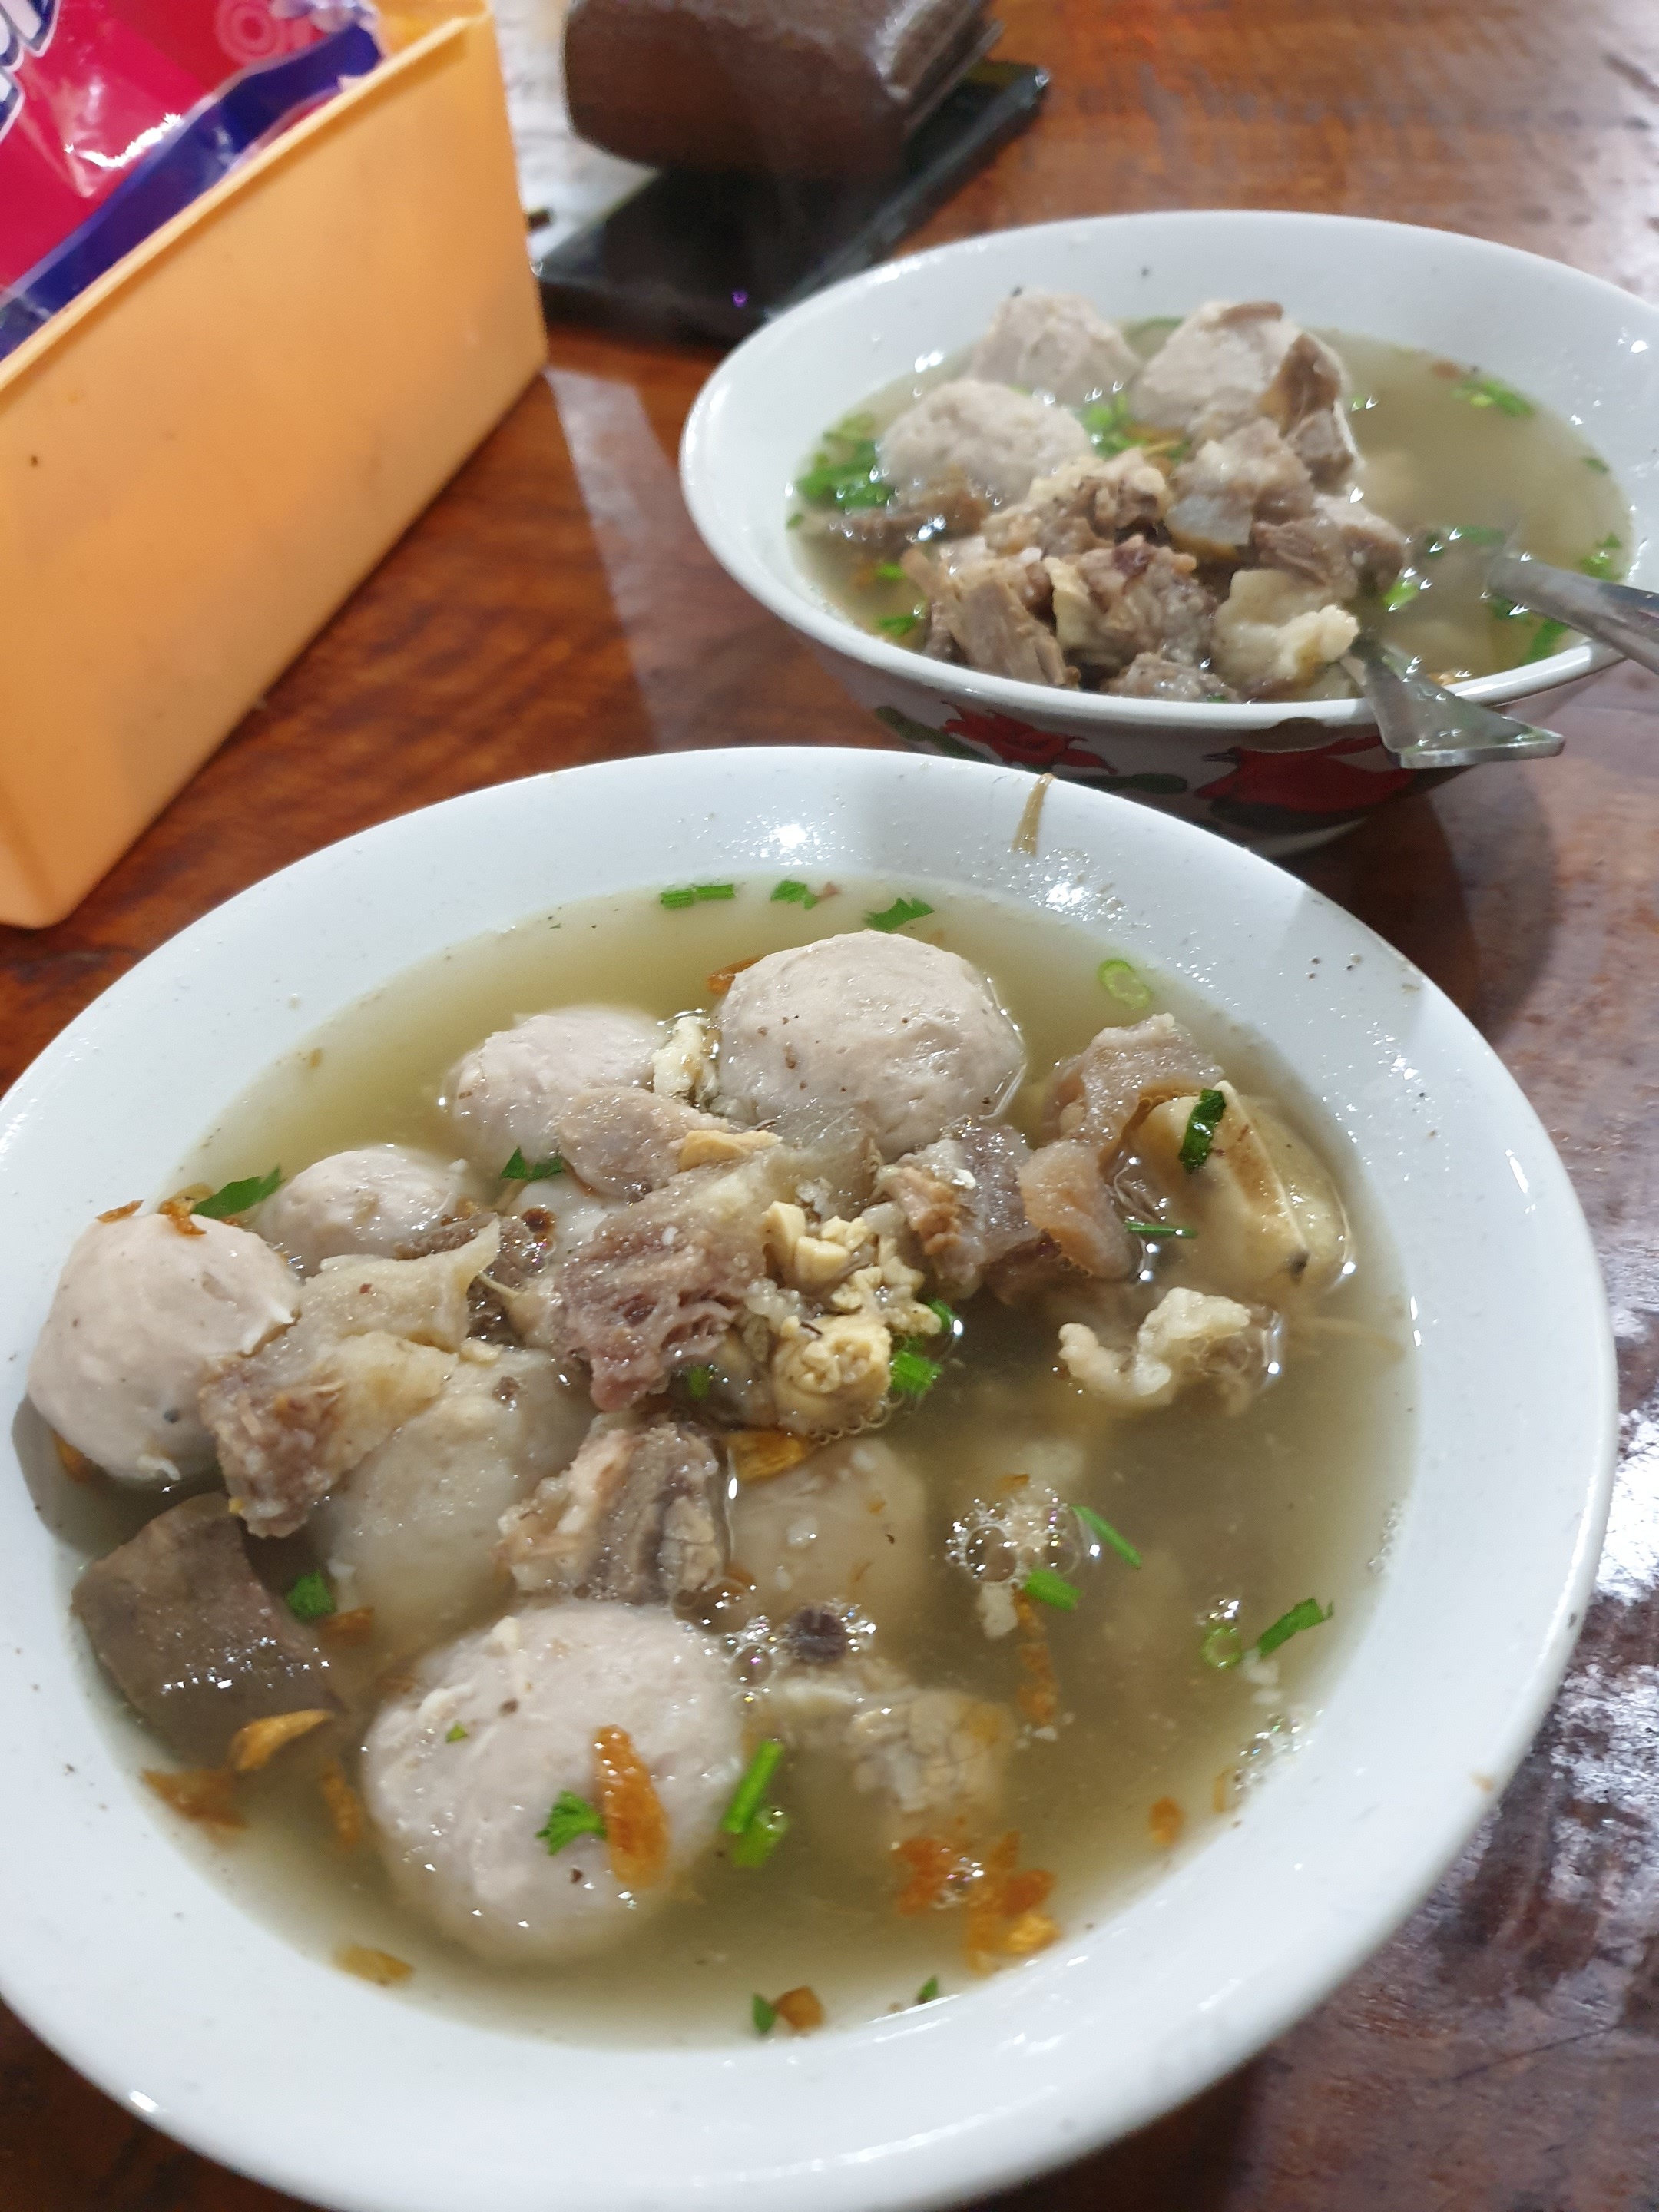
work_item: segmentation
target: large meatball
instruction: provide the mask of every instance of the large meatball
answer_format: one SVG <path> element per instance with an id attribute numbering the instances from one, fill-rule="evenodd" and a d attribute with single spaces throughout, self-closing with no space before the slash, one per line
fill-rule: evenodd
<path id="1" fill-rule="evenodd" d="M 817 1114 L 828 1122 L 853 1117 L 889 1160 L 930 1144 L 957 1120 L 995 1112 L 1022 1072 L 1024 1048 L 1018 1031 L 981 974 L 959 957 L 923 941 L 865 930 L 769 955 L 735 977 L 722 1009 L 720 1070 L 723 1105 L 756 1121 Z"/>
<path id="2" fill-rule="evenodd" d="M 726 1660 L 713 1640 L 660 1609 L 574 1601 L 520 1612 L 453 1644 L 422 1662 L 414 1689 L 383 1707 L 368 1733 L 362 1776 L 367 1801 L 395 1887 L 408 1904 L 468 1948 L 494 1960 L 536 1963 L 602 1948 L 665 1902 L 676 1881 L 712 1842 L 744 1763 L 737 1693 Z M 667 1864 L 660 1881 L 629 1893 L 612 1875 L 606 1840 L 586 1834 L 552 1856 L 538 1834 L 562 1792 L 596 1799 L 594 1736 L 603 1728 L 623 1729 L 648 1770 L 670 1832 Z"/>
<path id="3" fill-rule="evenodd" d="M 300 1284 L 264 1240 L 237 1226 L 199 1218 L 185 1229 L 167 1215 L 151 1213 L 94 1222 L 70 1251 L 31 1362 L 27 1388 L 35 1406 L 61 1437 L 115 1478 L 163 1486 L 209 1469 L 214 1462 L 214 1444 L 197 1411 L 199 1390 L 212 1370 L 228 1356 L 251 1353 L 296 1316 Z"/>
<path id="4" fill-rule="evenodd" d="M 446 1086 L 448 1110 L 466 1154 L 489 1175 L 497 1177 L 516 1148 L 532 1164 L 560 1152 L 560 1121 L 577 1094 L 591 1088 L 648 1082 L 660 1025 L 636 1010 L 584 1004 L 537 1015 L 489 1036 L 453 1069 Z"/>
<path id="5" fill-rule="evenodd" d="M 444 1218 L 468 1194 L 471 1177 L 465 1162 L 447 1162 L 392 1143 L 350 1149 L 326 1157 L 297 1173 L 260 1208 L 254 1222 L 260 1234 L 313 1273 L 325 1259 L 338 1256 L 396 1256 L 400 1249 Z"/>
<path id="6" fill-rule="evenodd" d="M 1068 406 L 1079 404 L 1132 380 L 1142 363 L 1116 326 L 1108 321 L 1082 295 L 1026 289 L 1003 301 L 970 358 L 972 378 L 1043 392 Z"/>
<path id="7" fill-rule="evenodd" d="M 755 1608 L 780 1620 L 803 1607 L 848 1602 L 883 1626 L 900 1631 L 916 1616 L 925 1589 L 927 1564 L 926 1487 L 910 1462 L 879 1438 L 845 1439 L 816 1453 L 801 1465 L 772 1480 L 739 1486 L 730 1511 L 732 1567 L 752 1583 Z"/>
<path id="8" fill-rule="evenodd" d="M 919 493 L 959 477 L 1000 504 L 1024 499 L 1034 481 L 1073 459 L 1091 457 L 1094 449 L 1089 435 L 1075 415 L 1005 386 L 963 379 L 936 386 L 898 416 L 882 435 L 878 447 L 884 472 L 904 490 Z"/>

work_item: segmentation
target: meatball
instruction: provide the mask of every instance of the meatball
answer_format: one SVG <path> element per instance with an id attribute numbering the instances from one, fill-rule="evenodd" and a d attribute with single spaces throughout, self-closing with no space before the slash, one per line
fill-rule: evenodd
<path id="1" fill-rule="evenodd" d="M 366 1799 L 393 1883 L 405 1902 L 469 1949 L 494 1960 L 531 1963 L 577 1956 L 617 1940 L 666 1899 L 676 1881 L 712 1842 L 744 1763 L 737 1691 L 717 1644 L 662 1610 L 588 1601 L 531 1608 L 464 1638 L 422 1662 L 414 1689 L 384 1706 L 368 1732 L 362 1774 Z M 562 1792 L 596 1801 L 594 1735 L 606 1727 L 624 1729 L 649 1771 L 668 1829 L 668 1858 L 661 1881 L 630 1893 L 617 1883 L 605 1839 L 586 1834 L 552 1856 L 538 1834 Z"/>
<path id="2" fill-rule="evenodd" d="M 253 1221 L 260 1234 L 294 1259 L 309 1275 L 328 1257 L 365 1255 L 391 1257 L 437 1223 L 469 1194 L 470 1174 L 465 1162 L 443 1163 L 434 1157 L 390 1143 L 333 1153 L 299 1172 L 260 1207 Z"/>
<path id="3" fill-rule="evenodd" d="M 599 1086 L 648 1083 L 660 1026 L 643 1013 L 623 1008 L 585 1004 L 532 1016 L 488 1037 L 452 1070 L 446 1086 L 448 1109 L 465 1152 L 488 1174 L 497 1177 L 516 1148 L 531 1164 L 559 1152 L 561 1121 L 578 1092 Z"/>
<path id="4" fill-rule="evenodd" d="M 963 380 L 937 386 L 899 415 L 881 436 L 879 451 L 884 473 L 903 490 L 916 493 L 961 478 L 1000 504 L 1023 499 L 1036 479 L 1049 474 L 1068 461 L 1093 456 L 1092 441 L 1077 417 L 1065 410 L 997 384 Z"/>
<path id="5" fill-rule="evenodd" d="M 96 1221 L 76 1240 L 64 1269 L 30 1364 L 27 1389 L 37 1408 L 63 1438 L 112 1475 L 123 1481 L 166 1485 L 211 1468 L 216 1451 L 197 1407 L 201 1386 L 222 1359 L 254 1351 L 296 1316 L 299 1285 L 293 1273 L 263 1239 L 241 1228 L 202 1218 L 181 1227 L 170 1216 L 151 1213 Z"/>
<path id="6" fill-rule="evenodd" d="M 723 1006 L 720 1068 L 723 1103 L 751 1121 L 769 1121 L 807 1109 L 830 1121 L 853 1117 L 888 1161 L 931 1144 L 955 1121 L 996 1112 L 1021 1073 L 1024 1058 L 1020 1036 L 981 975 L 959 957 L 921 940 L 867 931 L 830 938 L 768 956 L 736 976 Z"/>
<path id="7" fill-rule="evenodd" d="M 845 1440 L 819 1451 L 797 1468 L 771 1480 L 741 1485 L 730 1510 L 732 1566 L 752 1583 L 756 1608 L 781 1620 L 803 1607 L 850 1603 L 880 1626 L 901 1631 L 917 1612 L 927 1579 L 927 1500 L 924 1482 L 910 1462 L 882 1440 L 866 1437 Z"/>
<path id="8" fill-rule="evenodd" d="M 1102 318 L 1089 301 L 1078 295 L 1025 289 L 1002 302 L 971 356 L 970 372 L 973 378 L 1045 392 L 1066 405 L 1075 405 L 1132 380 L 1142 363 L 1116 326 Z"/>

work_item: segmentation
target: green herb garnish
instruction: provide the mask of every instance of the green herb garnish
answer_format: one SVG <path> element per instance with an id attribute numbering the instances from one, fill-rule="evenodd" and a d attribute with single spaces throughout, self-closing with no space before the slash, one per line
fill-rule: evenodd
<path id="1" fill-rule="evenodd" d="M 702 1401 L 709 1397 L 713 1379 L 713 1368 L 708 1364 L 696 1364 L 684 1370 L 684 1377 L 688 1395 L 694 1401 Z"/>
<path id="2" fill-rule="evenodd" d="M 500 1181 L 524 1183 L 556 1177 L 566 1172 L 566 1164 L 560 1155 L 556 1154 L 547 1158 L 532 1164 L 526 1162 L 521 1149 L 517 1146 L 501 1173 Z"/>
<path id="3" fill-rule="evenodd" d="M 1351 396 L 1348 404 L 1350 413 L 1358 414 L 1370 410 L 1376 403 L 1370 395 L 1356 392 Z"/>
<path id="4" fill-rule="evenodd" d="M 1212 1626 L 1204 1638 L 1200 1645 L 1200 1656 L 1206 1665 L 1218 1669 L 1230 1668 L 1239 1664 L 1243 1656 L 1239 1632 L 1231 1623 L 1222 1622 Z"/>
<path id="5" fill-rule="evenodd" d="M 1480 546 L 1494 545 L 1504 543 L 1508 533 L 1498 528 L 1489 526 L 1458 526 L 1450 534 L 1455 540 Z"/>
<path id="6" fill-rule="evenodd" d="M 1608 465 L 1598 456 L 1590 454 L 1582 456 L 1583 465 L 1598 473 L 1605 475 L 1610 473 Z"/>
<path id="7" fill-rule="evenodd" d="M 1210 1154 L 1215 1132 L 1225 1111 L 1225 1098 L 1220 1091 L 1208 1089 L 1200 1091 L 1190 1115 L 1177 1156 L 1185 1172 L 1193 1173 L 1203 1166 Z"/>
<path id="8" fill-rule="evenodd" d="M 1142 1556 L 1118 1531 L 1100 1515 L 1086 1505 L 1073 1504 L 1073 1510 L 1086 1530 L 1098 1540 L 1111 1548 L 1132 1567 L 1139 1569 L 1142 1564 Z"/>
<path id="9" fill-rule="evenodd" d="M 1053 1570 L 1040 1566 L 1031 1570 L 1020 1585 L 1023 1595 L 1057 1610 L 1069 1612 L 1076 1609 L 1081 1595 L 1078 1587 Z"/>
<path id="10" fill-rule="evenodd" d="M 755 1994 L 751 2002 L 751 2017 L 757 2033 L 763 2037 L 767 2035 L 774 2025 L 777 2016 L 776 2008 L 761 1995 Z"/>
<path id="11" fill-rule="evenodd" d="M 1419 595 L 1425 587 L 1422 581 L 1408 575 L 1401 575 L 1382 595 L 1382 605 L 1389 611 L 1398 611 Z"/>
<path id="12" fill-rule="evenodd" d="M 336 1610 L 335 1600 L 325 1577 L 320 1571 L 314 1570 L 301 1577 L 288 1590 L 286 1602 L 295 1617 L 302 1621 L 319 1620 L 333 1614 Z"/>
<path id="13" fill-rule="evenodd" d="M 818 902 L 818 895 L 813 892 L 805 883 L 792 879 L 784 879 L 775 887 L 770 895 L 770 902 L 793 902 L 809 909 Z"/>
<path id="14" fill-rule="evenodd" d="M 1532 404 L 1521 394 L 1493 378 L 1472 374 L 1461 380 L 1455 387 L 1456 395 L 1472 407 L 1481 410 L 1496 410 L 1507 416 L 1518 419 L 1530 416 L 1534 412 Z"/>
<path id="15" fill-rule="evenodd" d="M 1613 580 L 1620 565 L 1617 556 L 1622 549 L 1622 541 L 1616 534 L 1609 533 L 1596 547 L 1578 563 L 1580 569 L 1587 574 L 1601 580 Z"/>
<path id="16" fill-rule="evenodd" d="M 790 1825 L 787 1814 L 777 1807 L 763 1806 L 757 1810 L 745 1829 L 734 1843 L 731 1854 L 732 1863 L 739 1868 L 755 1869 L 764 1865 L 787 1834 Z"/>
<path id="17" fill-rule="evenodd" d="M 686 908 L 697 902 L 733 899 L 736 894 L 736 885 L 731 883 L 710 883 L 671 888 L 659 893 L 659 903 L 665 908 L 676 910 Z"/>
<path id="18" fill-rule="evenodd" d="M 690 887 L 665 890 L 659 895 L 659 902 L 664 908 L 675 910 L 689 908 L 696 903 L 696 891 Z"/>
<path id="19" fill-rule="evenodd" d="M 906 580 L 906 572 L 901 565 L 896 562 L 888 562 L 877 564 L 872 570 L 873 579 L 883 581 L 902 581 Z"/>
<path id="20" fill-rule="evenodd" d="M 866 913 L 864 919 L 866 927 L 889 933 L 935 911 L 929 903 L 921 900 L 899 896 L 889 908 L 880 913 Z"/>
<path id="21" fill-rule="evenodd" d="M 801 526 L 805 518 L 803 511 L 798 509 L 788 516 L 785 526 L 787 530 L 796 530 Z"/>
<path id="22" fill-rule="evenodd" d="M 568 1790 L 561 1793 L 551 1808 L 544 1826 L 536 1832 L 537 1838 L 544 1842 L 549 1856 L 555 1856 L 583 1835 L 604 1838 L 607 1832 L 602 1814 L 591 1802 Z"/>
<path id="23" fill-rule="evenodd" d="M 940 1321 L 943 1331 L 953 1336 L 959 1333 L 962 1326 L 959 1318 L 951 1307 L 943 1299 L 934 1298 L 925 1302 L 927 1307 Z"/>
<path id="24" fill-rule="evenodd" d="M 846 425 L 827 433 L 811 467 L 795 483 L 796 493 L 811 505 L 848 511 L 889 504 L 895 496 L 896 488 L 884 477 L 876 445 L 869 436 Z"/>
<path id="25" fill-rule="evenodd" d="M 1322 1624 L 1333 1617 L 1334 1606 L 1322 1609 L 1316 1600 L 1310 1598 L 1301 1601 L 1279 1618 L 1257 1639 L 1249 1656 L 1257 1658 L 1264 1658 L 1296 1634 Z"/>
<path id="26" fill-rule="evenodd" d="M 937 1382 L 942 1370 L 940 1364 L 927 1356 L 917 1340 L 905 1340 L 893 1351 L 890 1366 L 890 1388 L 901 1397 L 917 1399 L 926 1395 Z"/>
<path id="27" fill-rule="evenodd" d="M 1152 989 L 1130 963 L 1121 958 L 1112 958 L 1102 963 L 1097 972 L 1098 983 L 1118 1002 L 1132 1011 L 1139 1011 L 1152 1003 Z"/>
<path id="28" fill-rule="evenodd" d="M 1148 1239 L 1187 1238 L 1195 1237 L 1199 1232 L 1191 1227 L 1131 1218 L 1126 1219 L 1123 1225 L 1129 1233 Z"/>
<path id="29" fill-rule="evenodd" d="M 1523 665 L 1534 663 L 1551 655 L 1558 649 L 1560 641 L 1569 634 L 1567 625 L 1553 619 L 1546 619 L 1540 622 L 1523 658 Z"/>
<path id="30" fill-rule="evenodd" d="M 920 625 L 923 618 L 919 611 L 878 618 L 875 625 L 878 629 L 896 638 L 904 637 Z"/>
<path id="31" fill-rule="evenodd" d="M 464 1725 L 457 1722 L 447 1732 L 445 1741 L 449 1743 L 454 1743 L 468 1739 L 469 1732 Z"/>
<path id="32" fill-rule="evenodd" d="M 940 1993 L 939 1978 L 935 1974 L 929 1977 L 918 1991 L 915 2002 L 918 2005 L 932 2002 L 938 1998 Z"/>
<path id="33" fill-rule="evenodd" d="M 769 1737 L 761 1741 L 721 1819 L 721 1830 L 730 1836 L 742 1836 L 758 1811 L 772 1777 L 782 1756 L 785 1748 L 780 1740 Z"/>
<path id="34" fill-rule="evenodd" d="M 228 1219 L 251 1210 L 271 1196 L 279 1187 L 283 1179 L 280 1167 L 274 1167 L 266 1176 L 232 1182 L 192 1206 L 191 1214 L 214 1219 Z"/>
<path id="35" fill-rule="evenodd" d="M 1126 451 L 1138 442 L 1129 423 L 1127 391 L 1108 401 L 1096 402 L 1081 409 L 1079 417 L 1097 453 L 1105 457 Z"/>

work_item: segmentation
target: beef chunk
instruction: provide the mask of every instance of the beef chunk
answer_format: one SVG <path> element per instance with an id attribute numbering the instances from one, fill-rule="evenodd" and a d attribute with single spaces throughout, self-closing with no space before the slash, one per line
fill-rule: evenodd
<path id="1" fill-rule="evenodd" d="M 1214 601 L 1195 576 L 1196 562 L 1191 556 L 1152 544 L 1137 534 L 1115 545 L 1085 553 L 1074 562 L 1055 559 L 1046 563 L 1053 584 L 1057 634 L 1061 648 L 1073 660 L 1113 673 L 1126 667 L 1141 653 L 1152 653 L 1171 660 L 1196 664 L 1208 651 Z"/>
<path id="2" fill-rule="evenodd" d="M 1175 544 L 1202 560 L 1238 562 L 1246 557 L 1254 529 L 1261 522 L 1278 522 L 1312 511 L 1315 489 L 1307 467 L 1272 422 L 1260 417 L 1218 441 L 1208 441 L 1176 471 L 1166 526 Z"/>
<path id="3" fill-rule="evenodd" d="M 986 543 L 994 551 L 1011 555 L 1031 546 L 1045 556 L 1070 558 L 1113 542 L 1120 532 L 1160 524 L 1170 500 L 1164 475 L 1137 447 L 1108 459 L 1090 459 L 1075 461 L 1034 483 L 1025 501 L 991 516 L 983 526 Z"/>
<path id="4" fill-rule="evenodd" d="M 961 1299 L 975 1294 L 997 1264 L 1035 1245 L 1039 1238 L 1025 1215 L 1018 1178 L 1029 1151 L 1019 1133 L 1000 1122 L 970 1120 L 923 1150 L 904 1158 L 878 1176 L 878 1188 L 896 1203 L 921 1247 L 929 1273 L 946 1298 Z"/>
<path id="5" fill-rule="evenodd" d="M 190 1498 L 155 1516 L 136 1537 L 84 1571 L 71 1600 L 101 1666 L 139 1715 L 183 1759 L 210 1766 L 222 1761 L 234 1733 L 248 1723 L 299 1710 L 339 1710 L 325 1663 L 251 1569 L 240 1527 L 222 1494 Z"/>
<path id="6" fill-rule="evenodd" d="M 726 1568 L 726 1546 L 719 1500 L 720 1466 L 706 1437 L 687 1425 L 663 1419 L 642 1427 L 595 1426 L 567 1470 L 543 1480 L 530 1500 L 503 1515 L 498 1560 L 510 1571 L 521 1591 L 547 1597 L 604 1599 L 630 1604 L 663 1603 L 706 1589 L 720 1580 Z"/>
<path id="7" fill-rule="evenodd" d="M 1139 653 L 1124 672 L 1104 684 L 1104 690 L 1115 696 L 1193 703 L 1234 701 L 1237 695 L 1211 670 L 1170 659 L 1152 651 Z"/>
<path id="8" fill-rule="evenodd" d="M 970 487 L 959 471 L 953 471 L 926 490 L 895 499 L 885 506 L 808 514 L 801 526 L 803 535 L 845 541 L 877 560 L 896 558 L 919 538 L 957 537 L 976 530 L 988 510 L 990 501 Z"/>
<path id="9" fill-rule="evenodd" d="M 1001 557 L 936 574 L 933 600 L 968 665 L 982 672 L 1057 688 L 1074 688 L 1078 677 L 1066 662 L 1054 633 L 1039 617 L 1047 611 L 1052 588 L 1040 562 Z"/>

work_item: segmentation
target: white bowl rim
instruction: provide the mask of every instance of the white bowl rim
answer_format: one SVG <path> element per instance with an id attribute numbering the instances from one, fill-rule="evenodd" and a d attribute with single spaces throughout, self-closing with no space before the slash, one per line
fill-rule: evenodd
<path id="1" fill-rule="evenodd" d="M 650 2053 L 655 2123 L 627 2138 L 638 2169 L 603 2163 L 548 2126 L 551 2075 L 583 2113 L 609 2099 L 635 2121 L 641 2056 L 543 2045 L 444 2021 L 347 1981 L 275 1935 L 204 1880 L 128 1788 L 89 1710 L 63 1620 L 21 1555 L 51 1547 L 20 1485 L 9 1505 L 18 1540 L 0 1553 L 0 1589 L 14 1637 L 0 1647 L 0 1735 L 18 1810 L 0 1829 L 0 1882 L 31 1903 L 0 1935 L 0 1991 L 26 2020 L 116 2099 L 221 2161 L 349 2212 L 544 2212 L 550 2185 L 595 2212 L 658 2212 L 762 2185 L 798 2212 L 857 2212 L 949 2203 L 1078 2155 L 1175 2106 L 1252 2055 L 1348 1974 L 1434 1885 L 1522 1756 L 1564 1673 L 1594 1574 L 1610 1490 L 1617 1417 L 1610 1329 L 1583 1216 L 1548 1139 L 1501 1063 L 1436 988 L 1359 922 L 1267 862 L 1176 819 L 1077 785 L 1049 790 L 1042 860 L 1006 858 L 1032 788 L 1024 773 L 897 752 L 763 748 L 604 763 L 477 792 L 396 818 L 292 865 L 203 918 L 118 981 L 52 1042 L 0 1103 L 0 1177 L 15 1234 L 0 1267 L 0 1336 L 15 1372 L 47 1295 L 38 1260 L 87 1206 L 33 1172 L 116 1085 L 135 1121 L 229 1053 L 217 1103 L 241 1090 L 250 1035 L 266 1066 L 334 1012 L 432 948 L 546 910 L 549 862 L 564 841 L 577 870 L 603 836 L 632 860 L 607 877 L 615 890 L 811 861 L 785 833 L 822 811 L 818 854 L 938 842 L 951 863 L 910 872 L 1050 902 L 1091 850 L 1119 884 L 1210 900 L 1298 969 L 1312 945 L 1350 981 L 1345 1017 L 1298 1016 L 1383 1072 L 1381 1106 L 1358 1092 L 1327 1102 L 1339 1126 L 1376 1112 L 1414 1127 L 1406 1086 L 1480 1108 L 1480 1144 L 1509 1163 L 1492 1186 L 1536 1250 L 1559 1359 L 1550 1405 L 1570 1411 L 1569 1448 L 1538 1455 L 1554 1517 L 1510 1531 L 1540 1570 L 1526 1619 L 1508 1620 L 1509 1593 L 1475 1586 L 1468 1605 L 1487 1679 L 1468 1680 L 1456 1743 L 1421 1749 L 1427 1821 L 1380 1797 L 1353 1831 L 1316 1850 L 1291 1815 L 1325 1790 L 1370 1790 L 1370 1751 L 1334 1758 L 1330 1714 L 1374 1658 L 1384 1601 L 1345 1662 L 1301 1759 L 1284 1762 L 1243 1821 L 1164 1877 L 1148 1919 L 1175 1982 L 1186 1976 L 1183 1930 L 1239 1835 L 1293 1838 L 1304 1857 L 1271 1875 L 1305 1916 L 1253 1980 L 1258 1916 L 1228 1911 L 1228 1936 L 1243 1980 L 1220 1978 L 1168 2050 L 1131 2048 L 1109 2081 L 1077 2036 L 1044 2038 L 1142 1902 L 966 2000 L 789 2045 Z M 912 2128 L 910 2101 L 866 2120 L 887 2091 L 934 2076 L 956 2098 L 960 2068 L 1000 2081 L 1014 2085 L 933 2130 Z M 1482 1186 L 1458 1231 L 1472 1251 L 1490 1195 Z M 441 933 L 447 896 L 477 916 L 475 927 Z M 43 1737 L 28 1690 L 56 1698 L 55 1731 Z M 1413 1153 L 1421 1180 L 1468 1142 Z M 1228 943 L 1214 957 L 1260 969 L 1261 950 Z M 1204 964 L 1170 934 L 1160 965 Z M 1388 1006 L 1403 1029 L 1353 1040 Z M 351 2102 L 372 2072 L 383 2094 L 366 2115 Z M 860 2147 L 860 2126 L 893 2130 Z"/>
<path id="2" fill-rule="evenodd" d="M 1079 729 L 1132 724 L 1152 735 L 1161 727 L 1202 733 L 1273 728 L 1293 718 L 1334 729 L 1375 726 L 1375 717 L 1364 699 L 1206 703 L 1121 698 L 1104 692 L 1061 692 L 918 657 L 915 652 L 866 633 L 800 589 L 786 588 L 748 550 L 726 519 L 718 474 L 708 458 L 713 416 L 732 385 L 800 332 L 836 315 L 845 301 L 962 255 L 983 242 L 979 235 L 937 246 L 844 279 L 767 322 L 725 357 L 701 389 L 686 421 L 679 449 L 682 491 L 699 534 L 728 574 L 771 612 L 833 652 L 910 684 L 930 685 L 953 698 L 1017 718 L 1044 708 Z M 1058 220 L 982 235 L 1055 234 L 1134 227 L 1259 228 L 1275 224 L 1340 226 L 1356 232 L 1415 233 L 1458 252 L 1501 257 L 1512 264 L 1540 265 L 1621 301 L 1659 337 L 1659 310 L 1608 281 L 1519 248 L 1460 233 L 1371 217 L 1283 209 L 1142 210 Z M 1554 690 L 1609 667 L 1622 657 L 1608 646 L 1589 640 L 1532 663 L 1449 685 L 1458 696 L 1492 708 Z"/>

